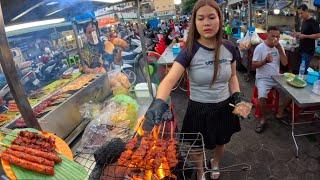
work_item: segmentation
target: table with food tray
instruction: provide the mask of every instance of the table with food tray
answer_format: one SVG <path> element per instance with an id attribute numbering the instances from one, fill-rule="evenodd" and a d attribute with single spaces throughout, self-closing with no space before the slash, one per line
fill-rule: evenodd
<path id="1" fill-rule="evenodd" d="M 300 133 L 296 133 L 297 125 L 309 124 L 313 124 L 318 122 L 320 122 L 315 120 L 313 121 L 296 122 L 295 115 L 295 105 L 297 105 L 300 107 L 305 107 L 316 106 L 320 105 L 320 96 L 312 92 L 312 85 L 308 84 L 304 87 L 294 87 L 287 82 L 289 80 L 283 75 L 277 75 L 271 77 L 279 84 L 281 88 L 292 100 L 292 109 L 291 124 L 290 122 L 291 128 L 291 132 L 293 140 L 295 145 L 296 151 L 296 157 L 300 156 L 299 155 L 299 149 L 298 144 L 296 140 L 296 137 L 309 135 L 314 134 L 319 134 L 320 132 L 320 131 L 308 132 Z M 305 114 L 315 113 L 311 111 L 309 112 L 302 112 Z"/>

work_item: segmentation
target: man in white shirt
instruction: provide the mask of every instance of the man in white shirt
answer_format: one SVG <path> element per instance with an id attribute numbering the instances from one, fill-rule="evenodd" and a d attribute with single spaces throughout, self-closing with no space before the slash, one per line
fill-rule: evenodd
<path id="1" fill-rule="evenodd" d="M 279 42 L 280 36 L 280 32 L 278 28 L 274 26 L 270 26 L 267 31 L 268 35 L 266 40 L 255 48 L 252 63 L 252 67 L 256 69 L 256 81 L 255 83 L 258 90 L 258 96 L 260 104 L 260 108 L 262 112 L 262 115 L 259 120 L 255 129 L 257 133 L 261 133 L 264 130 L 266 122 L 266 116 L 268 112 L 266 112 L 266 104 L 267 96 L 269 92 L 272 88 L 277 88 L 277 84 L 272 78 L 273 75 L 278 75 L 280 72 L 280 61 L 285 67 L 288 63 L 287 57 L 284 49 Z M 279 118 L 283 117 L 284 106 L 281 106 L 278 111 L 276 117 Z M 286 102 L 289 100 L 285 100 Z"/>

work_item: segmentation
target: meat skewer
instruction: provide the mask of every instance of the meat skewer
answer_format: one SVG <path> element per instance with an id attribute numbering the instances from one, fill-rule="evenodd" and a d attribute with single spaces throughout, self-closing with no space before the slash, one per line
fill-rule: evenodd
<path id="1" fill-rule="evenodd" d="M 31 139 L 24 137 L 19 136 L 11 143 L 13 144 L 25 146 L 30 145 L 36 145 L 33 147 L 39 146 L 39 148 L 41 148 L 46 151 L 53 152 L 55 149 L 55 147 L 51 144 L 47 142 L 43 141 L 40 141 L 36 139 Z"/>
<path id="2" fill-rule="evenodd" d="M 37 150 L 50 153 L 54 153 L 55 151 L 50 150 L 42 148 L 42 147 L 38 145 L 30 144 L 16 143 L 12 143 L 15 145 L 21 146 Z"/>
<path id="3" fill-rule="evenodd" d="M 7 161 L 12 164 L 16 165 L 29 170 L 44 174 L 50 175 L 54 175 L 54 168 L 52 167 L 47 166 L 36 163 L 35 163 L 21 159 L 17 158 L 17 157 L 10 154 L 4 153 L 2 153 L 1 156 L 2 159 Z"/>
<path id="4" fill-rule="evenodd" d="M 45 137 L 36 133 L 27 131 L 20 131 L 19 134 L 19 136 L 24 137 L 30 139 L 35 139 L 40 142 L 45 142 L 51 144 L 53 146 L 55 146 L 55 140 L 51 137 Z"/>
<path id="5" fill-rule="evenodd" d="M 42 164 L 48 166 L 53 167 L 55 163 L 53 162 L 55 161 L 48 160 L 42 157 L 31 155 L 24 152 L 16 151 L 15 151 L 10 148 L 8 148 L 4 153 L 12 155 L 17 157 L 18 158 L 26 160 L 32 162 Z"/>
<path id="6" fill-rule="evenodd" d="M 51 160 L 55 162 L 56 163 L 60 163 L 62 160 L 57 154 L 48 152 L 44 152 L 39 150 L 26 147 L 16 145 L 13 145 L 9 147 L 12 148 L 14 150 L 27 153 L 32 155 L 37 156 L 48 159 L 49 160 Z"/>
<path id="7" fill-rule="evenodd" d="M 126 145 L 126 149 L 130 149 L 130 150 L 134 149 L 134 148 L 136 145 L 138 140 L 137 137 L 132 138 L 134 139 L 129 140 L 127 144 Z"/>
<path id="8" fill-rule="evenodd" d="M 126 149 L 123 153 L 122 151 L 120 158 L 118 160 L 118 165 L 123 166 L 129 164 L 129 162 L 133 153 L 133 149 L 134 149 L 136 145 L 138 140 L 136 135 L 133 139 L 129 140 L 127 144 L 126 145 Z"/>
<path id="9" fill-rule="evenodd" d="M 167 150 L 166 153 L 167 160 L 170 168 L 171 168 L 175 167 L 178 163 L 176 148 L 176 142 L 173 137 L 173 123 L 171 120 L 170 125 L 170 135 L 171 137 L 168 144 L 169 144 L 166 150 Z"/>
<path id="10" fill-rule="evenodd" d="M 128 164 L 130 160 L 133 153 L 133 151 L 128 149 L 129 150 L 125 150 L 127 151 L 122 152 L 120 158 L 118 160 L 118 165 L 123 166 Z"/>

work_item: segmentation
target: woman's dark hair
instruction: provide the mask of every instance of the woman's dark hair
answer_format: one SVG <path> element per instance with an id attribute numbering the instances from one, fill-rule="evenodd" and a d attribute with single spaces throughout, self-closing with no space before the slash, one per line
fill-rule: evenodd
<path id="1" fill-rule="evenodd" d="M 220 47 L 222 44 L 223 31 L 222 24 L 223 23 L 222 14 L 218 4 L 217 4 L 215 0 L 198 0 L 196 4 L 194 6 L 192 13 L 190 30 L 189 31 L 186 44 L 187 52 L 187 57 L 191 57 L 195 43 L 200 37 L 200 35 L 196 27 L 196 14 L 198 10 L 202 7 L 207 5 L 215 9 L 216 9 L 219 19 L 219 29 L 215 37 L 216 37 L 216 45 L 214 59 L 214 73 L 211 84 L 212 86 L 217 77 L 219 69 L 219 61 Z"/>

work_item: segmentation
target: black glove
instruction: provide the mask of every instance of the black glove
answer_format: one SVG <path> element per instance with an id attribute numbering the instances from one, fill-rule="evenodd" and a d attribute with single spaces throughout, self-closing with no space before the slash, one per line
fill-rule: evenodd
<path id="1" fill-rule="evenodd" d="M 236 92 L 232 94 L 231 97 L 231 104 L 232 102 L 234 106 L 235 105 L 241 102 L 242 100 L 243 102 L 244 97 L 242 93 L 238 92 Z"/>
<path id="2" fill-rule="evenodd" d="M 149 131 L 152 129 L 155 124 L 157 124 L 161 123 L 164 114 L 169 108 L 169 107 L 167 103 L 161 99 L 155 99 L 150 106 L 147 111 L 145 115 L 145 120 L 143 124 L 143 129 Z"/>

